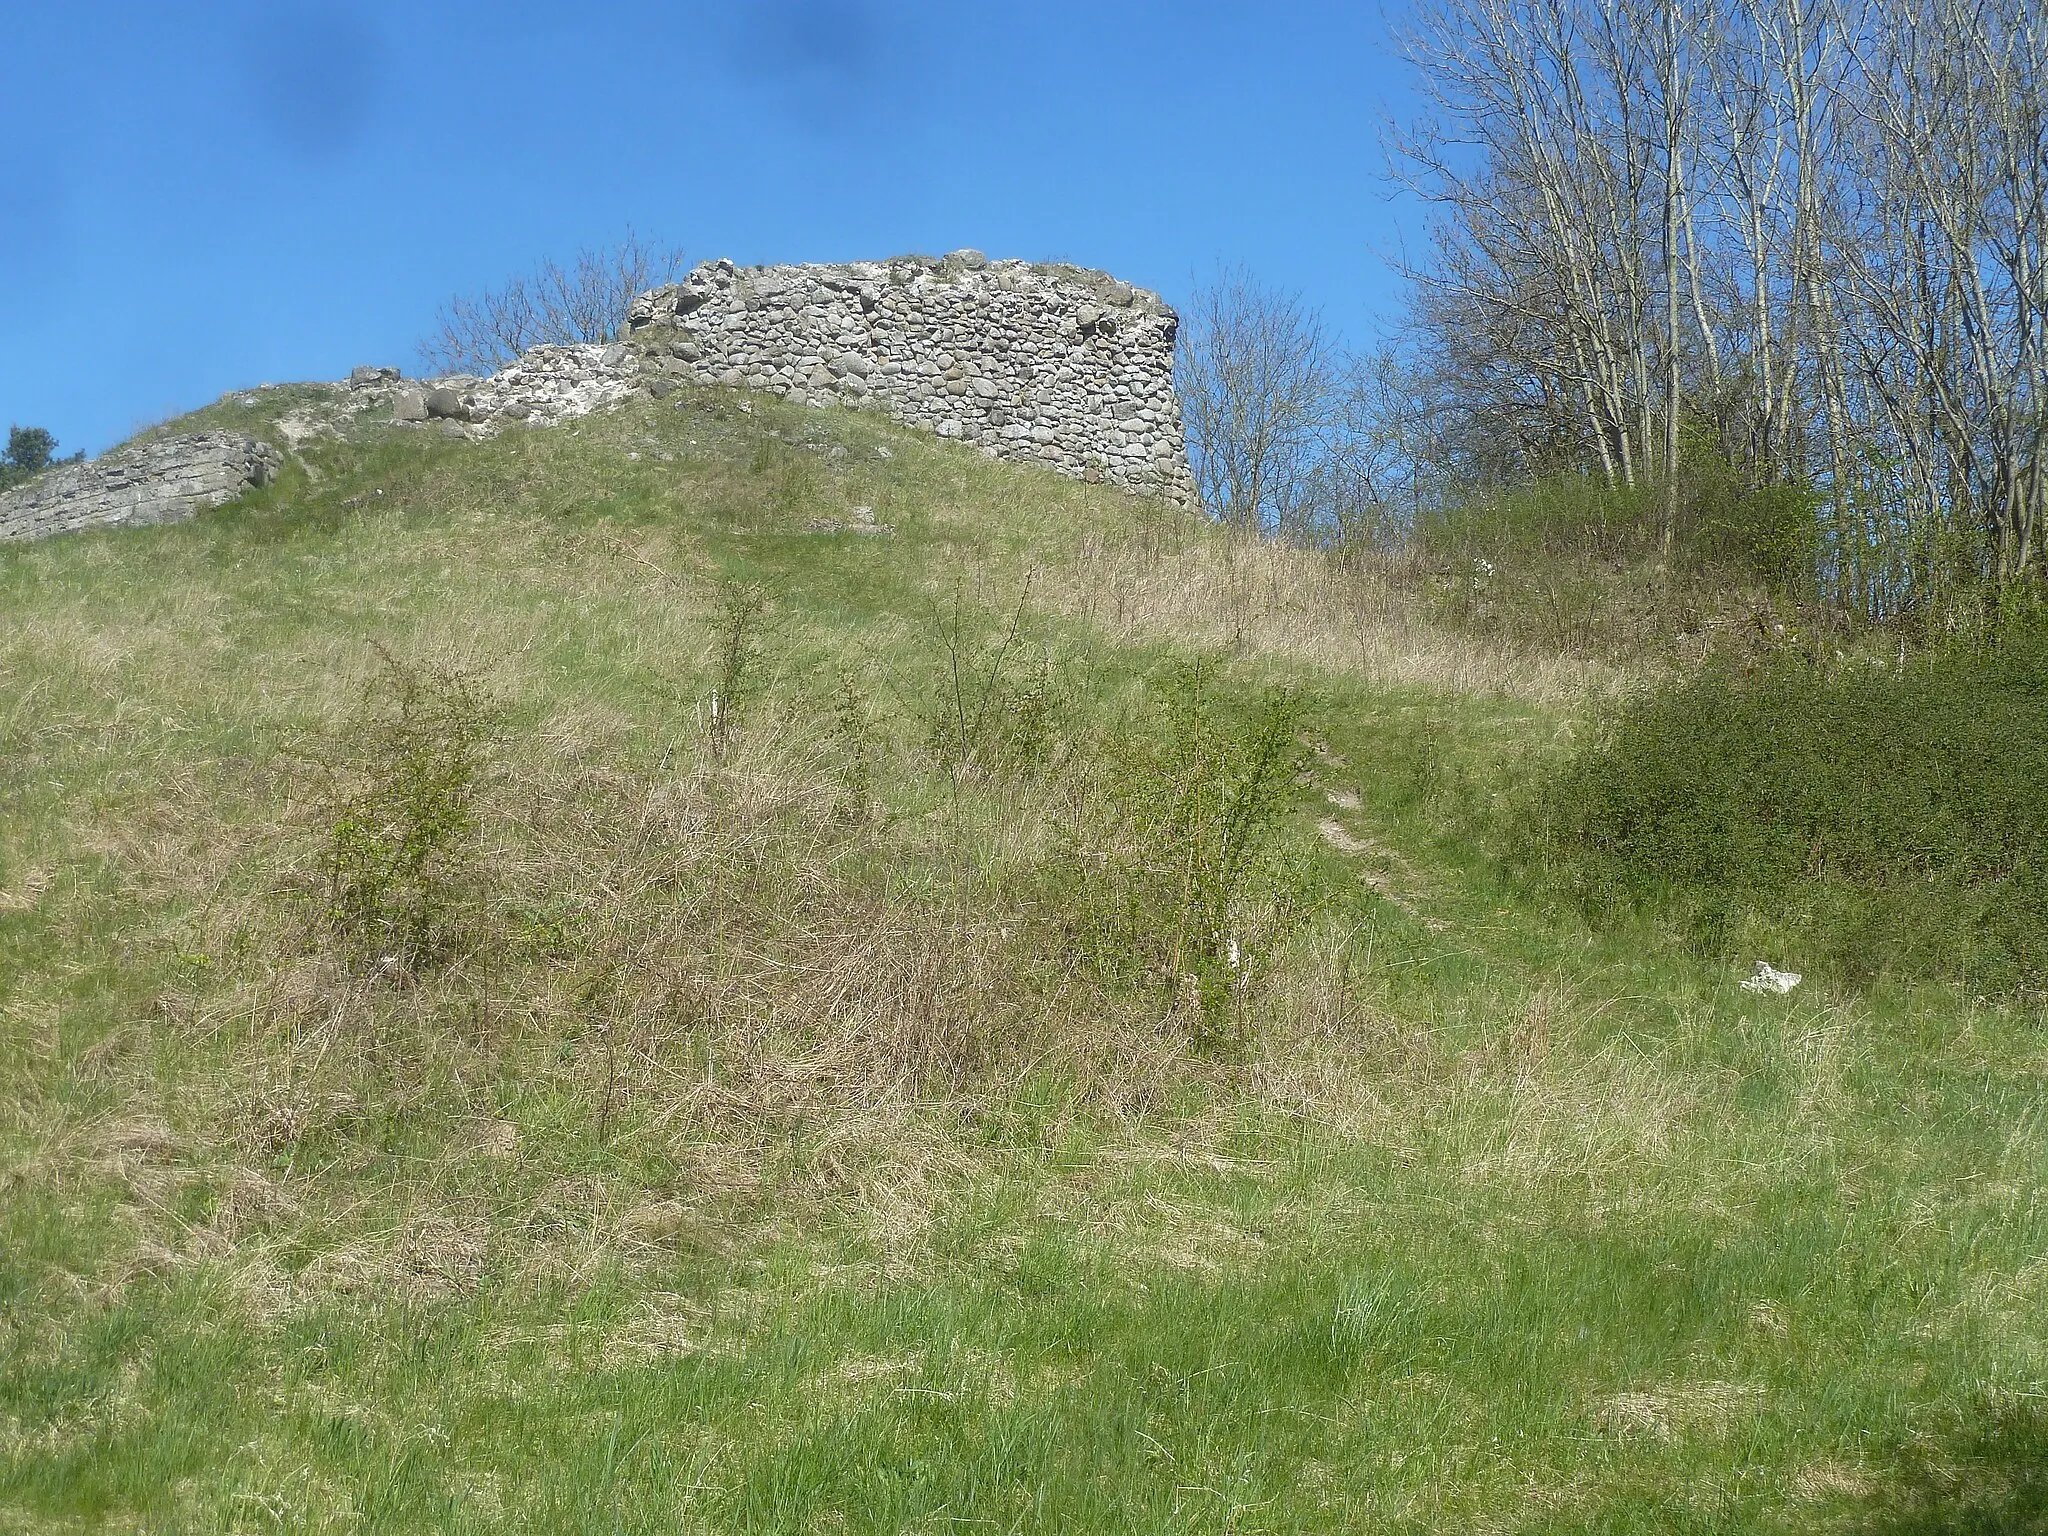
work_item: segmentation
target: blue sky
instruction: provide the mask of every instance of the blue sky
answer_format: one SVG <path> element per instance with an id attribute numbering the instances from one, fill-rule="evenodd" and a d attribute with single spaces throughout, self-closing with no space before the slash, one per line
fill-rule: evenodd
<path id="1" fill-rule="evenodd" d="M 0 421 L 49 426 L 64 449 L 96 452 L 152 421 L 261 381 L 337 377 L 361 361 L 413 366 L 440 301 L 625 232 L 744 262 L 839 260 L 960 248 L 1103 267 L 1177 299 L 1219 262 L 1240 262 L 1319 303 L 1342 334 L 1366 340 L 1396 296 L 1384 257 L 1421 234 L 1414 208 L 1390 200 L 1382 174 L 1381 122 L 1404 111 L 1404 76 L 1375 3 L 893 3 L 889 0 L 728 0 L 728 4 L 332 3 L 111 4 L 9 5 L 0 32 Z"/>

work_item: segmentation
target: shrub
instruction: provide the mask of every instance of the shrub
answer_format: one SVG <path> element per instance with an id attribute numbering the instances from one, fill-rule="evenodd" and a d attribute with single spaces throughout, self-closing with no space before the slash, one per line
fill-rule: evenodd
<path id="1" fill-rule="evenodd" d="M 1639 488 L 1610 487 L 1592 477 L 1562 477 L 1533 483 L 1427 512 L 1414 525 L 1417 542 L 1425 552 L 1460 568 L 1479 558 L 1501 563 L 1523 563 L 1544 556 L 1608 562 L 1641 557 L 1655 548 L 1658 501 L 1653 492 Z"/>
<path id="2" fill-rule="evenodd" d="M 715 621 L 711 692 L 708 702 L 709 747 L 714 761 L 724 761 L 744 716 L 763 686 L 762 647 L 768 620 L 768 596 L 762 589 L 746 583 L 726 582 L 720 590 Z"/>
<path id="3" fill-rule="evenodd" d="M 465 672 L 406 665 L 380 649 L 384 664 L 346 730 L 344 749 L 329 761 L 321 867 L 326 923 L 353 958 L 382 970 L 413 972 L 444 954 L 450 945 L 456 912 L 476 878 L 476 793 L 495 713 L 472 677 Z"/>
<path id="4" fill-rule="evenodd" d="M 1104 761 L 1098 825 L 1074 848 L 1086 920 L 1080 942 L 1097 968 L 1112 972 L 1135 969 L 1190 1006 L 1192 1039 L 1199 1048 L 1232 1049 L 1242 1044 L 1241 994 L 1258 952 L 1273 940 L 1295 906 L 1285 863 L 1271 858 L 1274 835 L 1292 803 L 1306 756 L 1302 735 L 1310 707 L 1301 694 L 1269 688 L 1246 700 L 1227 695 L 1212 663 L 1169 673 Z"/>
<path id="5" fill-rule="evenodd" d="M 1817 952 L 1854 976 L 1892 968 L 1969 975 L 1984 984 L 2033 984 L 2048 975 L 2048 642 L 2037 636 L 2016 636 L 1995 652 L 1937 652 L 1897 666 L 1863 661 L 1827 671 L 1785 660 L 1752 674 L 1717 669 L 1630 704 L 1552 778 L 1543 825 L 1583 889 L 1599 897 L 1647 898 L 1685 911 L 1702 940 L 1726 945 L 1750 917 L 1780 923 L 1798 913 Z"/>
<path id="6" fill-rule="evenodd" d="M 1428 512 L 1417 521 L 1411 551 L 1437 619 L 1459 629 L 1535 650 L 1628 658 L 1675 653 L 1691 661 L 1708 651 L 1762 651 L 1775 646 L 1773 625 L 1799 614 L 1807 627 L 1842 624 L 1840 611 L 1818 608 L 1821 528 L 1812 492 L 1799 486 L 1747 487 L 1725 465 L 1688 472 L 1670 547 L 1664 544 L 1665 504 L 1656 487 L 1614 488 L 1593 477 L 1559 477 Z"/>
<path id="7" fill-rule="evenodd" d="M 1797 598 L 1811 596 L 1820 552 L 1820 519 L 1816 495 L 1806 486 L 1780 485 L 1748 488 L 1730 487 L 1700 501 L 1696 514 L 1693 545 L 1704 563 L 1728 569 L 1762 583 L 1771 591 Z"/>
<path id="8" fill-rule="evenodd" d="M 1664 498 L 1656 487 L 1611 487 L 1594 477 L 1563 477 L 1529 484 L 1428 513 L 1416 522 L 1416 539 L 1425 553 L 1460 569 L 1479 559 L 1502 564 L 1525 564 L 1547 558 L 1608 563 L 1653 562 L 1705 576 L 1729 576 L 1756 581 L 1781 594 L 1801 598 L 1812 588 L 1819 551 L 1819 516 L 1813 491 L 1799 485 L 1747 486 L 1724 465 L 1694 469 L 1686 478 L 1671 546 L 1664 547 Z"/>

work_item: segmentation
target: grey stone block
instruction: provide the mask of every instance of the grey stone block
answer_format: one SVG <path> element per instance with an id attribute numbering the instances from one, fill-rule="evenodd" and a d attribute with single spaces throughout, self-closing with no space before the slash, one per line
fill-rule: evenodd
<path id="1" fill-rule="evenodd" d="M 214 432 L 152 439 L 87 463 L 58 465 L 27 484 L 0 495 L 0 540 L 33 539 L 87 528 L 144 525 L 181 520 L 272 481 L 281 461 L 276 448 L 241 433 Z"/>
<path id="2" fill-rule="evenodd" d="M 466 422 L 472 418 L 470 410 L 457 390 L 444 387 L 430 389 L 423 399 L 425 418 Z"/>

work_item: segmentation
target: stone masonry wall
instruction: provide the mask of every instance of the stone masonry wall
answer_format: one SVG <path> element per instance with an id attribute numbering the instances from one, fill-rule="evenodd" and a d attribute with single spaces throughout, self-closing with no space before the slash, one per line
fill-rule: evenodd
<path id="1" fill-rule="evenodd" d="M 728 260 L 701 264 L 683 281 L 637 297 L 623 341 L 609 346 L 537 346 L 488 379 L 453 377 L 402 385 L 396 369 L 361 367 L 326 406 L 288 412 L 277 424 L 288 443 L 343 428 L 342 421 L 389 406 L 389 418 L 484 437 L 513 426 L 546 427 L 637 398 L 660 397 L 682 380 L 758 389 L 803 402 L 876 407 L 902 422 L 973 444 L 990 457 L 1049 465 L 1062 473 L 1191 504 L 1196 500 L 1172 375 L 1177 316 L 1158 296 L 1094 271 L 955 253 L 943 259 L 912 257 L 852 264 L 739 268 Z M 94 527 L 149 524 L 185 518 L 269 481 L 280 463 L 277 449 L 240 433 L 210 432 L 143 442 L 85 464 L 57 466 L 0 498 L 0 540 L 27 539 Z"/>
<path id="2" fill-rule="evenodd" d="M 28 539 L 98 527 L 151 524 L 182 519 L 232 499 L 252 486 L 267 483 L 279 465 L 279 454 L 268 445 L 238 433 L 211 432 L 150 440 L 85 463 L 54 466 L 27 484 L 0 494 L 0 540 Z"/>
<path id="3" fill-rule="evenodd" d="M 875 406 L 900 421 L 976 445 L 992 457 L 1047 464 L 1064 473 L 1190 503 L 1195 499 L 1172 372 L 1177 316 L 1157 295 L 1083 268 L 987 260 L 973 251 L 938 259 L 915 257 L 847 264 L 737 268 L 729 260 L 702 264 L 682 282 L 642 294 L 632 307 L 628 338 L 647 366 L 701 382 L 753 388 L 812 402 Z"/>

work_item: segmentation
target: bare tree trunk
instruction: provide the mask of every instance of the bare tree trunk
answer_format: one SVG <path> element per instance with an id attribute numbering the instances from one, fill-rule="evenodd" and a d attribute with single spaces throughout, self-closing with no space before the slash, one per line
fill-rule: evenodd
<path id="1" fill-rule="evenodd" d="M 1680 77 L 1678 16 L 1676 0 L 1660 0 L 1662 15 L 1662 43 L 1658 69 L 1663 125 L 1664 174 L 1663 201 L 1664 346 L 1665 366 L 1662 548 L 1667 561 L 1671 553 L 1678 517 L 1681 402 L 1679 237 L 1682 168 L 1681 163 L 1685 86 Z"/>

